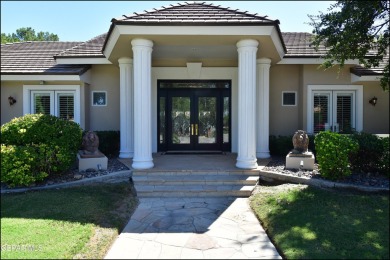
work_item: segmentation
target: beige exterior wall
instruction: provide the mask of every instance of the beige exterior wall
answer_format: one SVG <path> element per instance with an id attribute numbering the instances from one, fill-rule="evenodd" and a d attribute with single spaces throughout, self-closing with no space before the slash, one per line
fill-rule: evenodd
<path id="1" fill-rule="evenodd" d="M 1 123 L 2 125 L 16 117 L 22 116 L 23 114 L 23 84 L 20 82 L 9 82 L 1 81 Z M 8 100 L 9 95 L 15 98 L 17 102 L 14 105 L 10 106 Z"/>
<path id="2" fill-rule="evenodd" d="M 307 112 L 307 85 L 363 85 L 363 131 L 378 134 L 389 134 L 389 94 L 383 91 L 378 82 L 359 82 L 352 84 L 348 64 L 339 75 L 336 67 L 325 71 L 318 69 L 318 65 L 273 65 L 270 69 L 270 135 L 291 135 L 298 129 L 306 130 Z M 90 72 L 90 84 L 77 81 L 58 81 L 46 82 L 47 85 L 80 85 L 81 112 L 80 125 L 86 130 L 102 131 L 107 130 L 119 130 L 120 126 L 119 88 L 120 82 L 119 67 L 112 65 L 93 65 Z M 39 85 L 38 81 L 1 81 L 1 125 L 16 117 L 23 116 L 23 85 Z M 237 68 L 233 67 L 220 68 L 202 68 L 202 73 L 198 79 L 232 79 L 232 152 L 236 151 L 237 147 Z M 153 67 L 152 72 L 152 109 L 153 139 L 153 152 L 157 151 L 157 79 L 190 79 L 186 67 L 174 68 L 159 68 Z M 107 106 L 92 106 L 92 91 L 107 91 Z M 282 106 L 282 91 L 297 91 L 297 106 Z M 375 96 L 379 99 L 376 106 L 369 105 L 368 100 Z M 13 106 L 8 105 L 8 96 L 14 97 L 17 101 Z"/>
<path id="3" fill-rule="evenodd" d="M 1 81 L 1 124 L 7 123 L 14 118 L 17 117 L 23 116 L 23 85 L 40 85 L 40 81 Z M 84 83 L 79 81 L 45 81 L 45 85 L 76 85 L 80 86 L 80 92 L 81 98 L 84 94 Z M 84 118 L 85 107 L 83 101 L 80 108 L 81 117 L 80 115 L 80 124 L 83 129 L 85 125 L 85 116 Z M 8 102 L 8 97 L 10 96 L 14 97 L 17 101 L 14 105 L 10 106 Z"/>
<path id="4" fill-rule="evenodd" d="M 376 134 L 389 134 L 389 110 L 390 106 L 389 101 L 389 92 L 384 92 L 378 82 L 362 82 L 363 88 L 363 101 L 364 105 L 363 114 L 363 128 L 365 132 Z M 369 102 L 370 99 L 374 97 L 374 96 L 378 98 L 376 106 L 371 105 Z"/>
<path id="5" fill-rule="evenodd" d="M 291 135 L 301 127 L 300 120 L 299 109 L 302 103 L 299 74 L 300 72 L 300 65 L 276 65 L 270 67 L 270 135 Z M 297 106 L 282 106 L 282 95 L 283 91 L 296 91 L 297 99 Z"/>
<path id="6" fill-rule="evenodd" d="M 89 130 L 97 131 L 120 130 L 120 106 L 119 102 L 120 88 L 120 80 L 119 67 L 112 65 L 94 65 L 91 69 L 91 83 L 85 97 L 85 102 L 89 125 Z M 107 106 L 92 106 L 92 91 L 107 91 Z"/>
<path id="7" fill-rule="evenodd" d="M 365 132 L 377 134 L 389 134 L 389 94 L 383 91 L 380 85 L 379 81 L 373 82 L 359 82 L 351 83 L 350 67 L 354 65 L 346 65 L 339 73 L 337 67 L 326 70 L 319 68 L 319 65 L 302 65 L 303 69 L 302 78 L 303 100 L 307 100 L 307 85 L 363 85 L 363 131 Z M 307 120 L 307 109 L 306 102 L 303 102 L 303 128 L 306 128 Z M 374 107 L 368 103 L 368 100 L 374 96 L 378 97 L 378 105 Z M 381 104 L 379 104 L 379 100 L 382 100 Z"/>

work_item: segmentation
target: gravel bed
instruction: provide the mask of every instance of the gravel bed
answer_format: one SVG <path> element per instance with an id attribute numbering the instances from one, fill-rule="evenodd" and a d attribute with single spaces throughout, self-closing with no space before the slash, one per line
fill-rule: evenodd
<path id="1" fill-rule="evenodd" d="M 383 188 L 389 188 L 389 178 L 386 177 L 377 173 L 358 173 L 354 172 L 349 176 L 341 180 L 337 181 L 337 182 L 363 186 Z M 285 157 L 272 157 L 271 161 L 264 167 L 264 171 L 268 171 L 277 172 L 277 173 L 291 175 L 300 177 L 303 176 L 310 178 L 317 178 L 322 179 L 317 163 L 315 163 L 313 171 L 305 170 L 289 170 L 285 169 Z"/>

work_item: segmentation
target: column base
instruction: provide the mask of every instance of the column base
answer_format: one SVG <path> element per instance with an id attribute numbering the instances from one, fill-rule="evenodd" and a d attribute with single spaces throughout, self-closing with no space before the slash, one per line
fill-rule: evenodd
<path id="1" fill-rule="evenodd" d="M 256 154 L 257 158 L 265 159 L 266 158 L 270 158 L 271 156 L 270 157 L 270 152 L 268 151 L 264 151 L 262 152 L 257 152 Z"/>
<path id="2" fill-rule="evenodd" d="M 132 167 L 134 169 L 141 170 L 146 169 L 150 169 L 154 167 L 153 159 L 149 160 L 134 160 L 133 158 L 133 162 Z"/>
<path id="3" fill-rule="evenodd" d="M 124 151 L 120 151 L 119 158 L 125 159 L 129 158 L 133 158 L 134 154 L 133 152 Z"/>
<path id="4" fill-rule="evenodd" d="M 238 168 L 245 169 L 256 169 L 258 167 L 257 160 L 249 159 L 247 160 L 237 159 L 236 167 Z"/>

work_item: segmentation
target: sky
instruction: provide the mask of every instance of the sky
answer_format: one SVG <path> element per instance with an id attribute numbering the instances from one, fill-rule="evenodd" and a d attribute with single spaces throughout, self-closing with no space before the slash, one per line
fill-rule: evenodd
<path id="1" fill-rule="evenodd" d="M 118 18 L 125 14 L 130 14 L 161 7 L 184 2 L 185 1 L 1 1 L 1 33 L 14 33 L 18 29 L 24 27 L 31 27 L 37 32 L 41 31 L 58 34 L 60 41 L 86 41 L 91 39 L 108 31 L 111 23 L 111 18 Z M 267 15 L 269 19 L 280 20 L 280 27 L 282 32 L 312 32 L 312 27 L 308 24 L 310 21 L 308 14 L 315 15 L 319 14 L 319 11 L 327 12 L 327 10 L 334 1 L 201 1 L 204 2 L 247 11 L 251 13 L 257 13 L 262 16 Z"/>

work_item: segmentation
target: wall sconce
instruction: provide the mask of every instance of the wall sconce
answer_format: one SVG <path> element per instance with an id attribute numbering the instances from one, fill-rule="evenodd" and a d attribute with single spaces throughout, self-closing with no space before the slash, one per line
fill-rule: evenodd
<path id="1" fill-rule="evenodd" d="M 15 97 L 14 99 L 12 96 L 9 96 L 8 99 L 10 106 L 11 106 L 16 103 Z"/>
<path id="2" fill-rule="evenodd" d="M 374 96 L 374 97 L 369 100 L 369 103 L 374 106 L 376 105 L 378 99 Z"/>

